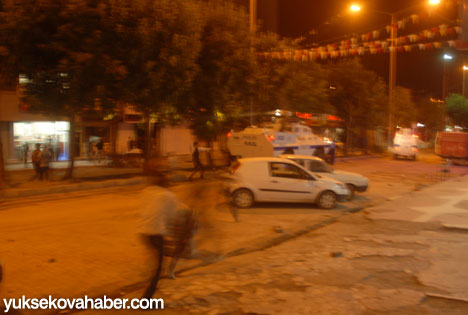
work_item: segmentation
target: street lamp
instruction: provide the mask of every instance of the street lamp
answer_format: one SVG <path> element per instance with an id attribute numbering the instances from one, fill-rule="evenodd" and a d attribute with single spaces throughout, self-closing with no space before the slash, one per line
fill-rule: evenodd
<path id="1" fill-rule="evenodd" d="M 250 31 L 251 41 L 250 39 L 251 51 L 253 55 L 255 53 L 255 49 L 253 44 L 254 38 L 256 32 L 257 24 L 257 0 L 250 0 L 249 3 L 249 21 Z M 253 116 L 254 104 L 253 97 L 250 97 L 250 124 L 252 127 L 253 123 Z"/>
<path id="2" fill-rule="evenodd" d="M 468 66 L 464 65 L 463 66 L 463 75 L 462 86 L 463 84 L 462 89 L 462 93 L 463 97 L 466 97 L 465 92 L 465 74 L 468 69 Z"/>
<path id="3" fill-rule="evenodd" d="M 453 58 L 453 56 L 449 54 L 445 53 L 443 56 L 443 79 L 442 94 L 442 98 L 445 102 L 446 95 L 447 97 L 447 63 L 451 61 Z"/>
<path id="4" fill-rule="evenodd" d="M 361 8 L 360 6 L 356 4 L 352 4 L 350 7 L 350 11 L 354 12 L 358 12 L 362 9 Z"/>
<path id="5" fill-rule="evenodd" d="M 369 10 L 377 13 L 391 17 L 390 34 L 390 41 L 389 56 L 390 60 L 389 65 L 389 88 L 388 121 L 388 135 L 387 142 L 389 148 L 392 142 L 393 120 L 394 96 L 394 91 L 396 84 L 396 74 L 397 70 L 396 66 L 397 58 L 396 44 L 397 32 L 397 26 L 396 17 L 400 14 L 415 7 L 420 5 L 415 5 L 393 13 L 372 9 Z M 352 12 L 357 12 L 361 11 L 361 6 L 358 4 L 352 4 L 349 9 Z M 440 0 L 428 0 L 428 6 L 436 6 L 440 4 Z"/>

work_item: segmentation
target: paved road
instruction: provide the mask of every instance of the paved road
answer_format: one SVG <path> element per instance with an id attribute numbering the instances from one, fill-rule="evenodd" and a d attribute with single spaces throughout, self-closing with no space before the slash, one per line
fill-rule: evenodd
<path id="1" fill-rule="evenodd" d="M 33 296 L 55 295 L 72 296 L 99 294 L 118 289 L 130 284 L 145 281 L 148 258 L 137 236 L 137 212 L 135 206 L 138 187 L 132 187 L 70 194 L 39 197 L 13 201 L 0 204 L 0 255 L 6 266 L 5 281 L 2 292 L 4 296 L 15 296 L 22 294 Z M 388 198 L 392 198 L 442 179 L 438 164 L 380 159 L 371 159 L 337 163 L 336 168 L 359 172 L 369 177 L 372 183 L 369 191 L 359 196 L 353 204 L 340 205 L 337 209 L 326 211 L 316 209 L 309 205 L 281 205 L 261 204 L 251 209 L 240 211 L 241 224 L 235 223 L 226 208 L 215 209 L 213 213 L 214 223 L 206 228 L 199 245 L 210 251 L 226 252 L 235 248 L 245 248 L 262 238 L 270 238 L 277 233 L 272 227 L 280 226 L 286 233 L 300 225 L 311 225 L 341 216 L 353 205 L 379 203 Z M 304 248 L 315 248 L 314 239 L 305 238 L 311 243 L 303 243 Z M 464 173 L 467 168 L 454 168 L 452 174 Z M 190 267 L 194 262 L 182 262 L 181 267 Z M 278 249 L 287 248 L 288 242 Z M 279 265 L 284 260 L 276 260 Z"/>

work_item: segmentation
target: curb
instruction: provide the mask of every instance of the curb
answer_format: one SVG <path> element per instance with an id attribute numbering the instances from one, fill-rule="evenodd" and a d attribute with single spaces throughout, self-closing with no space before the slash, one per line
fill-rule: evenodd
<path id="1" fill-rule="evenodd" d="M 99 182 L 89 183 L 91 182 L 85 182 L 74 184 L 59 185 L 55 186 L 33 188 L 15 189 L 0 191 L 0 198 L 7 199 L 11 199 L 49 194 L 66 193 L 105 188 L 119 187 L 136 185 L 145 184 L 147 180 L 143 177 L 137 177 L 139 178 L 126 179 L 122 179 L 106 180 Z"/>
<path id="2" fill-rule="evenodd" d="M 56 185 L 43 187 L 25 188 L 12 188 L 3 190 L 0 190 L 0 199 L 14 199 L 44 195 L 76 192 L 90 190 L 107 188 L 142 185 L 147 184 L 146 176 L 135 176 L 131 178 L 119 179 L 102 179 L 98 181 L 85 180 L 75 183 L 69 183 L 61 185 Z M 174 172 L 170 177 L 170 181 L 175 184 L 183 183 L 187 181 L 187 174 L 180 172 Z M 79 180 L 81 178 L 74 178 Z M 131 176 L 134 174 L 128 174 Z"/>

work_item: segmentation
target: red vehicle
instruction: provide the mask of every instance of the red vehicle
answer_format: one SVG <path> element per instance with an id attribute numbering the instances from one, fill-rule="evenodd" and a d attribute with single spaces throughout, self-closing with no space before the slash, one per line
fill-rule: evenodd
<path id="1" fill-rule="evenodd" d="M 436 137 L 435 144 L 435 153 L 444 158 L 456 160 L 468 160 L 468 133 L 464 132 L 439 132 Z"/>

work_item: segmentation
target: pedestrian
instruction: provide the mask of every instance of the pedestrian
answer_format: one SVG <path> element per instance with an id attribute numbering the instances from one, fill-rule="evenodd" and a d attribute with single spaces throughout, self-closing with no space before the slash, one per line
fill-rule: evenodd
<path id="1" fill-rule="evenodd" d="M 127 150 L 128 148 L 127 152 L 133 151 L 132 150 L 134 145 L 134 141 L 132 137 L 129 136 L 127 142 Z"/>
<path id="2" fill-rule="evenodd" d="M 102 138 L 101 138 L 96 145 L 96 150 L 97 148 L 96 154 L 97 152 L 98 163 L 102 162 L 101 161 L 103 151 L 104 143 L 103 144 Z"/>
<path id="3" fill-rule="evenodd" d="M 27 142 L 23 144 L 23 160 L 25 167 L 28 161 L 29 149 L 29 145 Z"/>
<path id="4" fill-rule="evenodd" d="M 200 151 L 208 151 L 211 149 L 207 148 L 199 148 L 198 146 L 198 142 L 195 141 L 193 144 L 192 158 L 193 166 L 194 164 L 194 169 L 192 173 L 189 177 L 189 180 L 192 180 L 193 176 L 198 172 L 200 172 L 200 179 L 202 179 L 204 174 L 204 167 L 202 163 L 200 161 Z"/>
<path id="5" fill-rule="evenodd" d="M 176 195 L 167 189 L 168 185 L 168 181 L 164 174 L 153 170 L 145 172 L 149 175 L 150 186 L 144 189 L 140 197 L 141 205 L 140 207 L 142 216 L 141 232 L 144 242 L 156 259 L 158 264 L 151 276 L 150 283 L 142 296 L 147 299 L 151 298 L 156 290 L 159 279 L 161 275 L 164 252 L 171 239 L 173 242 L 173 249 L 171 262 L 168 269 L 168 274 L 170 278 L 175 278 L 174 270 L 178 260 L 192 239 L 196 229 L 196 221 L 192 210 L 178 199 Z"/>
<path id="6" fill-rule="evenodd" d="M 88 137 L 87 148 L 87 155 L 88 161 L 91 161 L 93 157 L 93 144 L 90 137 L 89 139 Z"/>
<path id="7" fill-rule="evenodd" d="M 51 152 L 52 152 L 51 148 L 46 146 L 42 151 L 40 158 L 40 175 L 39 180 L 43 180 L 44 177 L 47 180 L 49 180 L 49 165 L 53 157 Z"/>
<path id="8" fill-rule="evenodd" d="M 40 144 L 38 143 L 35 144 L 35 149 L 32 153 L 31 158 L 34 170 L 35 170 L 35 176 L 32 178 L 35 179 L 40 178 L 41 171 L 40 167 L 41 155 L 42 153 L 40 149 Z"/>

